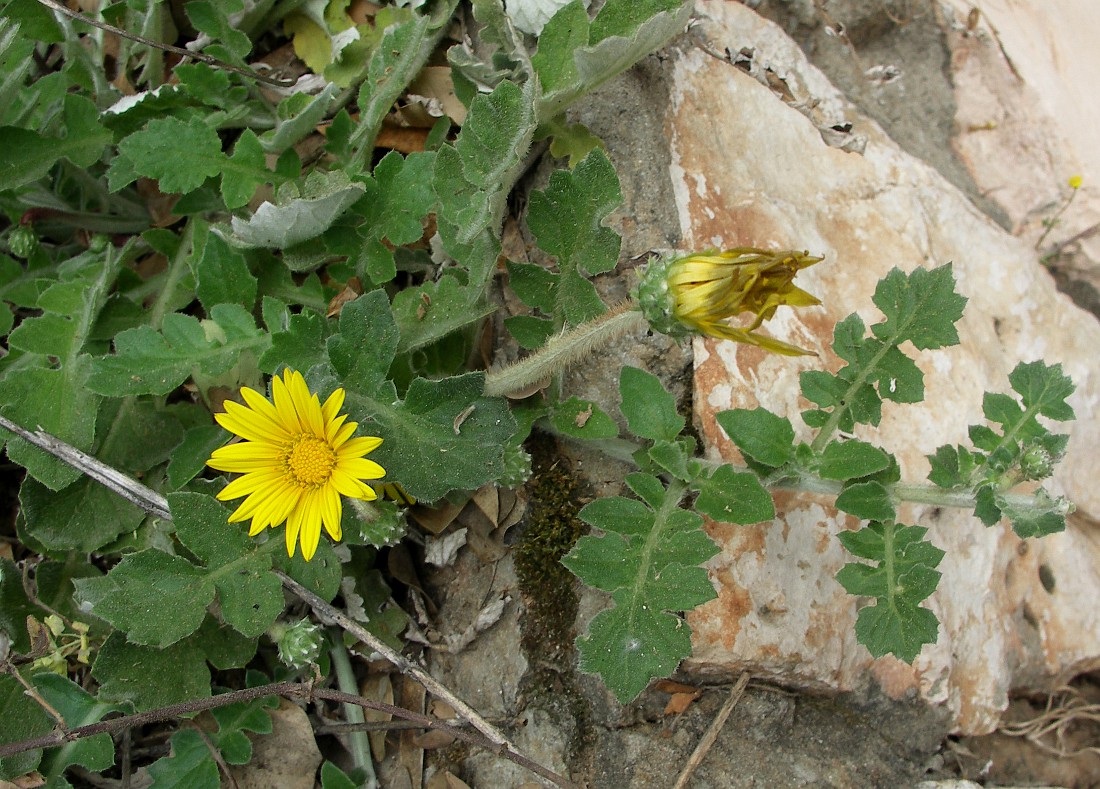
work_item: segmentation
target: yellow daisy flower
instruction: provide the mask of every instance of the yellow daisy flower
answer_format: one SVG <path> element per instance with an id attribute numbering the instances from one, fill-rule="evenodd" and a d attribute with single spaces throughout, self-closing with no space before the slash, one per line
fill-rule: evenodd
<path id="1" fill-rule="evenodd" d="M 821 303 L 817 298 L 794 285 L 793 280 L 798 271 L 823 260 L 804 252 L 790 251 L 771 252 L 747 247 L 721 251 L 717 250 L 677 257 L 657 258 L 649 264 L 640 284 L 637 295 L 640 307 L 654 329 L 673 336 L 683 336 L 695 332 L 722 339 L 751 344 L 782 355 L 808 355 L 813 353 L 784 342 L 755 333 L 762 323 L 772 317 L 779 306 L 813 306 Z M 752 313 L 755 318 L 748 327 L 735 327 L 726 321 L 740 313 Z"/>
<path id="2" fill-rule="evenodd" d="M 216 497 L 222 501 L 247 497 L 229 518 L 230 524 L 251 519 L 250 537 L 286 522 L 286 542 L 288 555 L 293 557 L 296 543 L 300 542 L 303 558 L 308 562 L 316 551 L 322 525 L 333 540 L 341 539 L 342 495 L 372 501 L 378 494 L 361 480 L 380 479 L 386 472 L 379 464 L 363 457 L 383 443 L 381 437 L 351 437 L 359 424 L 346 421 L 346 414 L 339 414 L 346 392 L 338 387 L 322 406 L 317 395 L 310 392 L 300 372 L 285 370 L 283 377 L 272 380 L 273 403 L 248 386 L 240 389 L 245 405 L 226 400 L 225 412 L 214 415 L 219 425 L 246 440 L 216 449 L 206 464 L 212 468 L 244 475 L 230 482 Z"/>

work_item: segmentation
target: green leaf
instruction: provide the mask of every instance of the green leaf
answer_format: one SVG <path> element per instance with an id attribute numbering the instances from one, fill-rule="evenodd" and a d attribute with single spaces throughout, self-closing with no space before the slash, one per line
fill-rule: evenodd
<path id="1" fill-rule="evenodd" d="M 499 248 L 498 231 L 503 218 L 508 194 L 523 169 L 525 158 L 536 124 L 533 109 L 534 81 L 529 81 L 523 89 L 505 80 L 489 94 L 478 94 L 472 102 L 468 116 L 454 145 L 443 145 L 436 154 L 432 182 L 438 201 L 437 223 L 444 250 L 470 272 L 470 286 L 479 293 L 494 271 Z"/>
<path id="2" fill-rule="evenodd" d="M 595 150 L 571 172 L 559 171 L 552 174 L 546 190 L 532 192 L 527 221 L 542 250 L 556 257 L 559 270 L 555 299 L 555 314 L 570 324 L 580 324 L 603 313 L 605 308 L 588 277 L 613 269 L 617 263 L 621 240 L 617 233 L 603 225 L 604 220 L 622 201 L 619 183 L 613 167 L 603 151 Z"/>
<path id="3" fill-rule="evenodd" d="M 1019 537 L 1024 538 L 1045 536 L 1065 530 L 1065 519 L 1066 509 L 1065 502 L 1049 496 L 1041 487 L 1034 495 L 1032 506 L 1025 506 L 1000 494 L 995 497 L 997 505 L 1012 524 L 1014 530 Z"/>
<path id="4" fill-rule="evenodd" d="M 120 705 L 102 703 L 82 688 L 63 676 L 47 672 L 34 676 L 34 686 L 44 700 L 62 716 L 68 728 L 72 729 L 97 723 L 110 713 L 127 711 Z M 47 785 L 64 785 L 63 773 L 69 766 L 77 765 L 94 773 L 113 767 L 115 759 L 114 746 L 110 733 L 103 733 L 68 742 L 47 752 L 39 770 L 47 780 Z"/>
<path id="5" fill-rule="evenodd" d="M 202 425 L 189 430 L 173 452 L 167 468 L 167 480 L 171 489 L 178 490 L 200 474 L 205 468 L 206 461 L 214 450 L 224 444 L 227 436 L 225 430 L 217 425 Z"/>
<path id="6" fill-rule="evenodd" d="M 222 168 L 221 193 L 227 207 L 231 210 L 239 208 L 247 204 L 255 194 L 258 187 L 267 182 L 272 175 L 266 166 L 264 151 L 255 133 L 250 129 L 245 129 L 238 139 L 232 154 Z"/>
<path id="7" fill-rule="evenodd" d="M 900 606 L 891 608 L 880 602 L 860 609 L 855 628 L 858 641 L 866 646 L 875 658 L 891 653 L 910 664 L 920 652 L 924 645 L 936 642 L 939 623 L 933 612 L 926 608 L 917 606 Z"/>
<path id="8" fill-rule="evenodd" d="M 228 14 L 244 9 L 240 3 L 222 0 L 217 4 L 203 0 L 190 0 L 184 9 L 195 28 L 224 46 L 223 52 L 227 51 L 231 58 L 238 61 L 249 53 L 252 48 L 251 40 L 244 32 L 237 30 L 233 22 L 229 19 Z M 225 57 L 220 53 L 218 57 Z"/>
<path id="9" fill-rule="evenodd" d="M 357 789 L 359 785 L 353 781 L 335 765 L 331 762 L 326 760 L 321 766 L 320 777 L 322 789 Z"/>
<path id="10" fill-rule="evenodd" d="M 530 308 L 539 309 L 548 314 L 553 312 L 555 301 L 555 291 L 561 276 L 539 265 L 507 261 L 507 268 L 509 276 L 509 284 L 519 299 Z"/>
<path id="11" fill-rule="evenodd" d="M 639 501 L 618 497 L 595 500 L 580 511 L 579 518 L 606 533 L 582 537 L 561 562 L 588 585 L 612 592 L 614 607 L 595 616 L 586 635 L 578 639 L 582 670 L 597 673 L 624 704 L 640 692 L 653 677 L 667 676 L 690 651 L 690 628 L 672 612 L 690 609 L 716 596 L 707 572 L 698 566 L 716 554 L 717 548 L 701 529 L 700 515 L 677 508 L 683 487 L 665 494 L 659 482 L 652 475 L 634 474 L 628 481 L 633 489 L 645 494 L 647 500 L 661 505 L 657 511 Z"/>
<path id="12" fill-rule="evenodd" d="M 25 688 L 14 676 L 5 673 L 0 675 L 0 711 L 4 724 L 0 729 L 0 745 L 5 745 L 48 734 L 54 727 L 56 722 L 48 716 L 39 704 L 26 693 Z M 39 766 L 43 753 L 40 748 L 0 759 L 0 779 L 13 780 L 34 770 Z"/>
<path id="13" fill-rule="evenodd" d="M 383 238 L 395 247 L 418 241 L 424 233 L 424 220 L 435 207 L 435 197 L 431 183 L 435 157 L 435 152 L 412 153 L 404 158 L 396 152 L 391 152 L 384 157 L 375 168 L 366 193 L 355 209 L 366 218 L 362 229 L 364 243 L 382 247 Z M 396 274 L 391 252 L 383 260 L 367 267 L 366 274 L 377 284 L 388 282 Z"/>
<path id="14" fill-rule="evenodd" d="M 92 675 L 100 684 L 99 697 L 101 701 L 131 702 L 138 712 L 159 707 L 207 697 L 211 694 L 210 673 L 201 651 L 191 641 L 181 641 L 163 649 L 128 643 L 122 633 L 116 632 L 110 635 L 98 652 L 92 668 Z"/>
<path id="15" fill-rule="evenodd" d="M 553 87 L 545 89 L 538 105 L 538 118 L 545 120 L 553 118 L 581 96 L 616 76 L 681 33 L 687 23 L 692 5 L 678 0 L 613 0 L 605 5 L 587 29 L 587 42 L 579 40 L 579 34 L 571 34 L 564 28 L 571 23 L 582 24 L 575 10 L 570 10 L 561 22 L 551 19 L 540 38 L 538 51 L 540 79 L 545 75 Z M 568 66 L 570 57 L 576 68 Z"/>
<path id="16" fill-rule="evenodd" d="M 578 0 L 574 0 L 555 13 L 543 28 L 538 40 L 538 50 L 531 60 L 531 64 L 537 74 L 544 93 L 551 93 L 572 87 L 579 81 L 574 56 L 575 52 L 589 43 L 589 18 L 584 6 Z"/>
<path id="17" fill-rule="evenodd" d="M 857 638 L 876 658 L 891 653 L 910 664 L 923 646 L 936 640 L 938 623 L 932 612 L 918 605 L 936 589 L 941 574 L 935 569 L 945 554 L 925 539 L 927 528 L 873 521 L 856 532 L 843 532 L 837 536 L 844 546 L 855 555 L 873 561 L 874 565 L 846 564 L 837 575 L 837 580 L 850 594 L 877 598 L 875 604 L 861 609 L 856 626 Z"/>
<path id="18" fill-rule="evenodd" d="M 206 607 L 214 598 L 215 584 L 202 570 L 181 557 L 173 556 L 154 548 L 124 556 L 106 577 L 76 580 L 77 592 L 84 601 L 91 604 L 96 614 L 126 634 L 131 643 L 163 648 L 175 644 L 197 630 L 205 617 Z"/>
<path id="19" fill-rule="evenodd" d="M 907 340 L 921 350 L 940 348 L 957 344 L 959 340 L 954 324 L 960 319 L 967 300 L 956 292 L 951 263 L 931 270 L 917 269 L 908 275 L 896 268 L 879 282 L 872 300 L 886 317 L 885 321 L 872 327 L 875 336 L 895 346 Z"/>
<path id="20" fill-rule="evenodd" d="M 974 514 L 987 526 L 993 526 L 999 522 L 1003 514 L 997 502 L 996 494 L 992 485 L 985 484 L 977 488 Z"/>
<path id="21" fill-rule="evenodd" d="M 645 439 L 674 441 L 685 425 L 685 419 L 677 413 L 675 399 L 665 389 L 656 376 L 634 367 L 624 366 L 620 375 L 621 410 L 632 433 Z"/>
<path id="22" fill-rule="evenodd" d="M 52 551 L 76 550 L 85 553 L 90 553 L 115 540 L 122 534 L 137 529 L 144 518 L 143 511 L 90 478 L 82 478 L 58 491 L 54 491 L 32 479 L 25 480 L 20 490 L 20 503 L 26 518 L 25 537 L 29 537 L 46 549 Z"/>
<path id="23" fill-rule="evenodd" d="M 648 455 L 655 463 L 668 473 L 685 482 L 692 480 L 695 476 L 689 468 L 688 461 L 694 456 L 695 448 L 694 440 L 687 437 L 682 437 L 676 441 L 667 441 L 663 440 L 655 441 L 649 450 Z"/>
<path id="24" fill-rule="evenodd" d="M 358 59 L 366 64 L 366 78 L 361 81 L 357 102 L 360 113 L 359 128 L 353 137 L 359 161 L 368 161 L 374 149 L 375 139 L 384 119 L 400 96 L 421 70 L 434 49 L 441 27 L 449 21 L 449 13 L 440 14 L 437 20 L 415 14 L 409 19 L 402 18 L 400 8 L 389 11 L 393 16 L 388 18 L 384 9 L 375 22 L 375 31 L 383 31 L 380 39 L 369 55 L 353 50 L 345 60 Z"/>
<path id="25" fill-rule="evenodd" d="M 641 606 L 623 612 L 622 605 L 601 612 L 589 623 L 588 634 L 578 639 L 577 643 L 580 653 L 579 667 L 582 671 L 599 674 L 621 703 L 627 703 L 644 690 L 652 679 L 669 676 L 691 651 L 690 627 L 678 617 Z"/>
<path id="26" fill-rule="evenodd" d="M 40 428 L 85 452 L 92 452 L 100 399 L 86 387 L 92 366 L 84 347 L 92 327 L 107 299 L 120 269 L 121 254 L 110 248 L 101 252 L 87 252 L 72 258 L 66 263 L 64 280 L 51 284 L 41 294 L 36 305 L 44 312 L 40 317 L 27 320 L 8 338 L 13 347 L 23 344 L 41 357 L 23 356 L 17 374 L 8 374 L 0 378 L 0 404 L 6 417 L 23 427 Z M 80 477 L 80 472 L 21 439 L 8 438 L 7 452 L 10 459 L 27 469 L 31 476 L 57 491 Z"/>
<path id="27" fill-rule="evenodd" d="M 717 421 L 745 456 L 767 466 L 779 467 L 793 459 L 794 447 L 794 430 L 788 418 L 778 416 L 762 407 L 754 409 L 734 409 L 721 412 L 716 415 Z"/>
<path id="28" fill-rule="evenodd" d="M 115 354 L 97 358 L 87 385 L 93 392 L 116 397 L 139 394 L 167 395 L 183 383 L 196 371 L 211 378 L 224 373 L 240 362 L 242 354 L 251 353 L 258 356 L 266 350 L 271 338 L 256 327 L 254 319 L 241 307 L 235 304 L 219 304 L 210 309 L 210 318 L 201 322 L 188 315 L 173 312 L 164 317 L 161 333 L 147 326 L 122 332 L 115 338 Z"/>
<path id="29" fill-rule="evenodd" d="M 29 129 L 7 126 L 0 127 L 0 191 L 13 190 L 43 178 L 60 159 L 67 159 L 78 167 L 87 168 L 97 161 L 106 145 L 111 141 L 111 134 L 99 124 L 96 106 L 85 96 L 69 94 L 64 97 L 64 114 L 65 137 L 47 136 Z"/>
<path id="30" fill-rule="evenodd" d="M 280 580 L 271 571 L 270 554 L 249 538 L 243 526 L 227 522 L 230 512 L 212 497 L 196 493 L 174 493 L 167 496 L 180 542 L 203 562 L 217 590 L 222 619 L 244 636 L 257 637 L 267 630 L 285 607 Z M 131 641 L 140 641 L 131 634 Z"/>
<path id="31" fill-rule="evenodd" d="M 552 128 L 550 151 L 551 155 L 557 158 L 563 158 L 568 157 L 568 168 L 574 168 L 588 156 L 593 150 L 606 148 L 604 141 L 593 133 L 585 126 L 579 123 L 568 124 L 560 123 Z"/>
<path id="32" fill-rule="evenodd" d="M 736 471 L 728 464 L 723 464 L 711 476 L 698 479 L 692 486 L 700 492 L 694 508 L 716 521 L 744 525 L 772 520 L 775 516 L 773 499 L 754 474 Z"/>
<path id="33" fill-rule="evenodd" d="M 821 477 L 826 479 L 843 480 L 855 479 L 873 474 L 889 467 L 889 458 L 884 451 L 865 442 L 856 440 L 830 442 L 821 455 L 818 471 Z"/>
<path id="34" fill-rule="evenodd" d="M 231 218 L 234 240 L 242 246 L 284 249 L 317 237 L 330 228 L 342 214 L 364 195 L 366 188 L 363 184 L 352 182 L 343 170 L 323 171 L 314 169 L 307 177 L 300 193 L 289 185 L 280 189 L 276 203 L 264 202 L 247 221 L 236 217 Z"/>
<path id="35" fill-rule="evenodd" d="M 557 333 L 553 320 L 524 315 L 510 316 L 504 319 L 504 325 L 520 346 L 526 350 L 537 350 L 545 346 L 552 336 Z"/>
<path id="36" fill-rule="evenodd" d="M 555 406 L 551 415 L 551 420 L 554 427 L 561 434 L 575 438 L 594 440 L 613 438 L 618 436 L 618 428 L 612 419 L 593 402 L 573 397 L 568 400 Z"/>
<path id="37" fill-rule="evenodd" d="M 438 281 L 425 283 L 419 287 L 403 289 L 393 297 L 393 316 L 400 333 L 400 340 L 397 350 L 398 354 L 408 353 L 424 347 L 458 330 L 479 322 L 493 313 L 496 308 L 478 300 L 469 287 L 461 285 L 455 277 L 443 276 Z"/>
<path id="38" fill-rule="evenodd" d="M 26 620 L 28 616 L 39 617 L 44 614 L 42 610 L 31 604 L 24 589 L 20 569 L 9 559 L 0 557 L 0 630 L 10 641 L 10 649 L 17 653 L 28 653 L 31 648 L 30 640 L 26 630 Z"/>
<path id="39" fill-rule="evenodd" d="M 285 115 L 280 111 L 275 129 L 264 133 L 260 138 L 260 142 L 265 152 L 278 155 L 289 149 L 314 132 L 315 128 L 324 120 L 338 91 L 338 87 L 330 81 L 318 95 L 310 97 L 308 102 L 295 111 Z M 287 98 L 280 107 L 289 103 L 292 98 Z M 346 111 L 341 110 L 347 118 Z M 178 66 L 175 71 L 180 71 Z M 331 127 L 329 131 L 331 137 Z"/>
<path id="40" fill-rule="evenodd" d="M 244 668 L 256 655 L 258 644 L 256 637 L 247 637 L 219 621 L 209 613 L 197 632 L 188 638 L 188 642 L 200 650 L 208 661 L 217 669 L 224 670 L 235 668 Z"/>
<path id="41" fill-rule="evenodd" d="M 981 461 L 976 461 L 972 453 L 964 448 L 945 445 L 939 447 L 934 455 L 927 456 L 931 466 L 931 470 L 928 476 L 929 480 L 940 487 L 948 489 L 969 485 L 973 473 Z"/>
<path id="42" fill-rule="evenodd" d="M 188 260 L 196 281 L 196 294 L 208 312 L 216 305 L 226 303 L 238 304 L 251 311 L 257 297 L 257 279 L 251 272 L 243 255 L 218 235 L 209 231 L 203 222 L 195 232 L 191 256 Z"/>
<path id="43" fill-rule="evenodd" d="M 149 766 L 148 771 L 153 780 L 153 789 L 217 789 L 220 785 L 218 766 L 214 759 L 209 746 L 201 734 L 196 729 L 182 729 L 171 736 L 171 754 L 158 760 Z"/>
<path id="44" fill-rule="evenodd" d="M 1009 376 L 1013 390 L 1020 394 L 1025 407 L 1030 411 L 1036 411 L 1046 417 L 1059 421 L 1068 421 L 1076 418 L 1073 409 L 1064 401 L 1075 391 L 1075 386 L 1070 378 L 1063 373 L 1061 364 L 1047 365 L 1040 361 L 1029 363 L 1019 363 Z"/>
<path id="45" fill-rule="evenodd" d="M 317 380 L 326 389 L 346 387 L 349 417 L 383 438 L 384 444 L 370 456 L 386 469 L 387 479 L 399 482 L 414 498 L 432 502 L 454 489 L 474 489 L 503 475 L 503 447 L 515 430 L 515 423 L 503 399 L 483 397 L 484 377 L 480 372 L 432 381 L 416 377 L 408 387 L 403 401 L 398 398 L 396 388 L 386 377 L 400 340 L 385 292 L 374 291 L 345 306 L 340 315 L 339 334 L 329 338 L 327 345 L 329 360 L 337 377 Z"/>
<path id="46" fill-rule="evenodd" d="M 145 128 L 123 139 L 118 146 L 119 156 L 112 164 L 109 174 L 112 190 L 118 190 L 139 175 L 157 180 L 162 191 L 166 193 L 187 193 L 201 187 L 205 180 L 221 173 L 227 160 L 221 149 L 221 142 L 216 131 L 197 117 L 185 122 L 176 118 L 163 118 L 150 121 Z"/>
<path id="47" fill-rule="evenodd" d="M 325 343 L 330 330 L 330 324 L 321 314 L 304 311 L 288 316 L 285 325 L 273 325 L 265 320 L 271 333 L 271 347 L 261 355 L 259 363 L 261 370 L 273 375 L 282 365 L 297 370 L 307 370 L 323 361 L 325 357 Z"/>
<path id="48" fill-rule="evenodd" d="M 837 508 L 864 520 L 884 521 L 893 519 L 896 515 L 895 508 L 889 494 L 884 486 L 876 481 L 867 481 L 846 486 L 834 503 Z"/>
<path id="49" fill-rule="evenodd" d="M 230 81 L 229 72 L 214 68 L 206 63 L 196 62 L 192 63 L 184 62 L 179 64 L 173 69 L 173 73 L 179 80 L 180 84 L 187 93 L 199 101 L 210 106 L 225 109 L 229 107 Z"/>

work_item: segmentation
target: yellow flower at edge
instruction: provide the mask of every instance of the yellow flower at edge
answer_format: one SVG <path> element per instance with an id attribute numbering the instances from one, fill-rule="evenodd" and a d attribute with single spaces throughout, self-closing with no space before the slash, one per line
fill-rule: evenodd
<path id="1" fill-rule="evenodd" d="M 346 391 L 337 388 L 322 406 L 317 395 L 310 392 L 300 372 L 287 370 L 272 380 L 273 402 L 249 387 L 240 389 L 245 404 L 226 401 L 225 412 L 214 415 L 220 426 L 246 440 L 216 449 L 206 464 L 217 470 L 243 474 L 216 495 L 222 501 L 246 497 L 229 519 L 230 524 L 251 519 L 250 537 L 286 522 L 286 544 L 289 557 L 294 555 L 296 543 L 300 543 L 304 560 L 309 561 L 316 551 L 322 526 L 334 541 L 341 538 L 342 495 L 372 501 L 378 494 L 361 480 L 380 479 L 386 472 L 379 464 L 363 457 L 383 443 L 381 437 L 351 437 L 359 424 L 345 421 L 348 416 L 340 413 Z"/>
<path id="2" fill-rule="evenodd" d="M 768 251 L 744 246 L 724 251 L 715 250 L 676 257 L 661 257 L 651 261 L 639 285 L 637 296 L 640 308 L 654 329 L 673 336 L 682 336 L 694 332 L 722 339 L 751 344 L 782 355 L 809 355 L 813 353 L 781 341 L 755 333 L 762 323 L 772 317 L 779 306 L 803 307 L 821 304 L 817 298 L 792 283 L 798 271 L 823 260 L 805 252 L 791 251 Z M 741 328 L 727 321 L 744 312 L 754 316 L 750 324 Z"/>
<path id="3" fill-rule="evenodd" d="M 1083 180 L 1082 176 L 1078 175 L 1074 175 L 1070 177 L 1068 182 L 1070 187 L 1075 190 L 1081 187 Z"/>

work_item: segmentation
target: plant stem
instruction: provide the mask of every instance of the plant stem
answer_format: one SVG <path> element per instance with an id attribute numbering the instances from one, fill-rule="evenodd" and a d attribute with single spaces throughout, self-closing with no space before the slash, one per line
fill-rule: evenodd
<path id="1" fill-rule="evenodd" d="M 487 373 L 484 392 L 488 396 L 504 396 L 520 392 L 550 378 L 555 374 L 581 361 L 598 349 L 606 345 L 633 329 L 645 325 L 645 320 L 634 301 L 627 301 L 615 307 L 597 319 L 576 327 L 549 340 L 544 347 L 521 360 L 499 370 Z"/>
<path id="2" fill-rule="evenodd" d="M 360 695 L 352 666 L 342 639 L 342 631 L 331 627 L 328 634 L 330 643 L 330 652 L 339 690 L 354 696 Z M 376 789 L 378 783 L 374 770 L 368 734 L 360 730 L 347 731 L 348 745 L 353 763 L 367 777 L 361 785 L 365 789 Z M 359 705 L 345 702 L 343 706 L 347 723 L 360 724 L 365 722 L 364 709 Z"/>
<path id="3" fill-rule="evenodd" d="M 179 245 L 169 265 L 162 288 L 150 310 L 149 324 L 153 329 L 160 330 L 164 315 L 170 310 L 172 306 L 176 288 L 180 282 L 190 270 L 187 260 L 192 250 L 194 233 L 194 220 L 188 220 L 183 231 L 180 235 Z"/>

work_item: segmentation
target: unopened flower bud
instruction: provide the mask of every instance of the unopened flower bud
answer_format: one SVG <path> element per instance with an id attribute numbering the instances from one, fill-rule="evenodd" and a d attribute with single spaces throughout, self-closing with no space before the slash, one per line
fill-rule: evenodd
<path id="1" fill-rule="evenodd" d="M 307 620 L 300 620 L 294 623 L 276 622 L 268 629 L 267 634 L 276 644 L 281 662 L 290 668 L 299 669 L 314 663 L 320 655 L 322 637 L 319 626 Z"/>
<path id="2" fill-rule="evenodd" d="M 784 355 L 805 355 L 813 353 L 781 341 L 754 333 L 762 323 L 772 317 L 779 306 L 813 306 L 821 303 L 817 298 L 792 284 L 797 272 L 822 260 L 805 252 L 789 251 L 772 251 L 743 247 L 724 251 L 713 250 L 698 254 L 660 256 L 650 262 L 642 277 L 635 295 L 641 310 L 654 330 L 676 337 L 683 337 L 695 332 L 718 338 L 750 344 Z M 743 313 L 754 315 L 751 324 L 744 328 L 731 325 L 727 320 Z"/>

